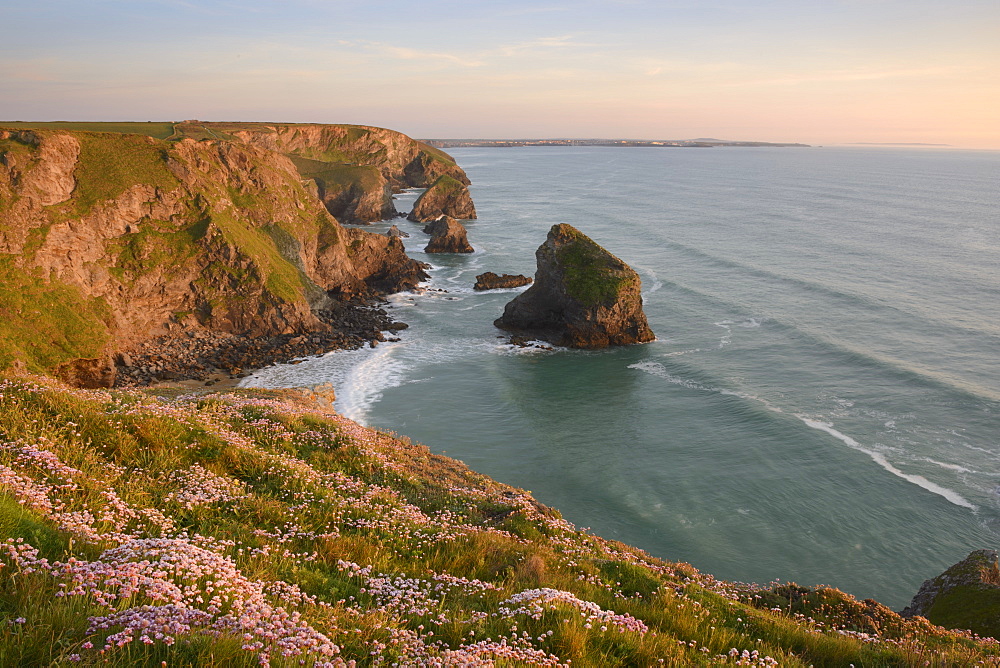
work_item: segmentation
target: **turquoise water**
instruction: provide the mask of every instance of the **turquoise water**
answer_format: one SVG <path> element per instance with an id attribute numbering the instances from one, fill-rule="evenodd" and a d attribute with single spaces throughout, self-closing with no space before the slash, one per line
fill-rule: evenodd
<path id="1" fill-rule="evenodd" d="M 401 342 L 265 369 L 247 382 L 271 387 L 334 381 L 340 410 L 361 422 L 397 431 L 503 481 L 528 489 L 577 524 L 730 580 L 827 584 L 901 608 L 923 581 L 977 548 L 1000 546 L 1000 152 L 810 148 L 656 149 L 581 147 L 521 149 L 455 149 L 452 153 L 469 174 L 480 219 L 467 224 L 475 255 L 426 256 L 421 226 L 400 220 L 411 255 L 434 265 L 427 293 L 392 297 L 393 315 L 410 325 Z M 570 222 L 633 266 L 642 276 L 645 308 L 657 342 L 599 352 L 519 350 L 505 345 L 492 323 L 515 292 L 474 293 L 470 286 L 482 271 L 534 273 L 534 253 L 552 223 Z M 406 193 L 396 205 L 405 211 L 417 193 Z"/>

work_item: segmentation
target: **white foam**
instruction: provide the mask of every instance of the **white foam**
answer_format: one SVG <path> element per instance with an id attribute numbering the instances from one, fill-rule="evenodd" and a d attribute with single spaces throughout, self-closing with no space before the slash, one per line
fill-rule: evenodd
<path id="1" fill-rule="evenodd" d="M 336 401 L 337 408 L 343 415 L 357 422 L 364 424 L 371 407 L 381 399 L 384 391 L 391 388 L 400 386 L 406 382 L 406 373 L 411 368 L 393 356 L 401 346 L 382 344 L 362 361 L 350 367 Z"/>
<path id="2" fill-rule="evenodd" d="M 809 427 L 828 433 L 852 448 L 866 454 L 874 461 L 887 471 L 926 490 L 939 495 L 956 505 L 976 511 L 977 507 L 952 490 L 946 488 L 928 480 L 922 476 L 904 473 L 891 464 L 882 454 L 865 447 L 849 436 L 833 428 L 831 424 L 815 420 L 802 416 L 797 416 Z"/>
<path id="3" fill-rule="evenodd" d="M 671 375 L 664 366 L 656 362 L 640 362 L 628 366 L 628 368 L 640 370 L 663 379 L 670 383 L 690 389 L 728 396 L 732 396 L 759 403 L 774 413 L 784 413 L 781 409 L 762 398 L 749 394 L 726 389 L 707 386 L 692 380 L 684 379 Z M 693 351 L 681 351 L 681 354 Z"/>
<path id="4" fill-rule="evenodd" d="M 718 347 L 722 348 L 730 344 L 732 339 L 732 331 L 731 326 L 732 322 L 727 320 L 728 321 L 723 321 L 714 323 L 715 326 L 723 328 L 725 330 L 725 334 L 720 339 Z"/>
<path id="5" fill-rule="evenodd" d="M 973 473 L 975 472 L 959 465 L 942 462 L 929 458 L 923 458 L 923 460 L 945 469 L 952 470 L 961 473 Z"/>
<path id="6" fill-rule="evenodd" d="M 894 466 L 880 453 L 864 446 L 849 436 L 835 429 L 831 424 L 800 415 L 795 415 L 807 426 L 827 433 L 852 448 L 866 454 L 883 469 L 896 476 L 944 498 L 953 504 L 976 511 L 977 507 L 956 492 L 924 478 L 923 476 L 905 473 Z M 725 389 L 706 386 L 700 383 L 671 375 L 663 365 L 655 362 L 639 362 L 631 365 L 627 368 L 637 369 L 661 378 L 673 384 L 693 390 L 717 393 L 759 402 L 773 412 L 782 413 L 781 409 L 758 397 Z"/>

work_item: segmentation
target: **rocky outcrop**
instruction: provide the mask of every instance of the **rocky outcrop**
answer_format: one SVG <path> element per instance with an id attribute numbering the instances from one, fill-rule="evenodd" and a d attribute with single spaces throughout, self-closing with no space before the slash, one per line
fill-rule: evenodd
<path id="1" fill-rule="evenodd" d="M 400 230 L 397 225 L 392 225 L 386 233 L 386 236 L 392 237 L 407 238 L 410 236 L 409 233 Z"/>
<path id="2" fill-rule="evenodd" d="M 454 218 L 447 216 L 443 216 L 438 219 L 426 225 L 423 231 L 432 236 L 424 250 L 428 253 L 471 253 L 475 251 L 468 241 L 466 230 L 462 224 Z"/>
<path id="3" fill-rule="evenodd" d="M 407 217 L 410 221 L 421 222 L 434 221 L 444 215 L 459 219 L 476 219 L 476 211 L 467 187 L 462 183 L 447 175 L 442 175 L 415 201 L 413 209 Z"/>
<path id="4" fill-rule="evenodd" d="M 115 352 L 154 338 L 201 330 L 258 338 L 333 331 L 334 325 L 319 315 L 336 303 L 406 289 L 426 278 L 421 264 L 407 257 L 400 240 L 339 226 L 287 156 L 249 142 L 182 139 L 173 143 L 139 135 L 41 130 L 0 130 L 0 293 L 6 304 L 20 304 L 0 324 L 0 366 L 22 361 L 30 371 L 56 372 L 75 385 L 107 384 L 115 369 L 105 361 Z"/>
<path id="5" fill-rule="evenodd" d="M 397 213 L 393 203 L 392 192 L 389 181 L 374 166 L 351 166 L 307 160 L 293 156 L 292 160 L 302 175 L 311 179 L 316 183 L 317 196 L 324 204 L 329 212 L 341 222 L 353 224 L 366 224 L 395 217 Z"/>
<path id="6" fill-rule="evenodd" d="M 952 566 L 939 576 L 925 581 L 907 608 L 899 613 L 904 617 L 923 616 L 935 624 L 954 629 L 968 629 L 982 636 L 1000 637 L 1000 571 L 997 551 L 984 549 L 972 552 L 962 561 Z"/>
<path id="7" fill-rule="evenodd" d="M 537 268 L 534 284 L 506 305 L 504 313 L 494 324 L 498 327 L 518 335 L 535 337 L 558 345 L 576 348 L 598 348 L 651 341 L 655 338 L 647 323 L 642 307 L 640 278 L 629 266 L 567 223 L 552 226 L 545 241 L 536 251 Z"/>
<path id="8" fill-rule="evenodd" d="M 366 285 L 383 294 L 411 289 L 430 277 L 425 271 L 427 265 L 411 259 L 405 253 L 405 248 L 400 238 L 368 233 L 358 229 L 348 229 L 346 232 L 348 240 L 348 253 L 352 266 L 365 275 Z"/>
<path id="9" fill-rule="evenodd" d="M 521 275 L 515 275 L 507 274 L 499 275 L 493 272 L 486 272 L 476 276 L 476 282 L 473 289 L 477 291 L 481 291 L 497 289 L 504 289 L 521 287 L 532 283 L 534 279 Z"/>
<path id="10" fill-rule="evenodd" d="M 178 125 L 176 131 L 182 134 L 190 132 L 209 131 L 215 136 L 227 137 L 273 151 L 328 163 L 375 166 L 394 188 L 429 187 L 439 176 L 448 175 L 466 185 L 470 182 L 464 172 L 447 153 L 392 130 L 368 126 L 337 124 L 209 123 L 197 121 Z"/>
<path id="11" fill-rule="evenodd" d="M 392 218 L 396 214 L 391 193 L 406 188 L 428 188 L 441 176 L 447 176 L 467 186 L 470 180 L 449 154 L 397 132 L 381 128 L 351 125 L 242 123 L 210 123 L 198 121 L 187 121 L 175 125 L 175 137 L 220 138 L 264 148 L 290 157 L 302 176 L 315 183 L 318 195 L 330 213 L 345 223 L 365 223 Z"/>

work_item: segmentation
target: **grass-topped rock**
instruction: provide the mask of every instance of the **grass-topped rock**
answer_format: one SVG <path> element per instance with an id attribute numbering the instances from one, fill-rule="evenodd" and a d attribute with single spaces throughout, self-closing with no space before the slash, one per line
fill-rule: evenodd
<path id="1" fill-rule="evenodd" d="M 900 613 L 905 617 L 922 616 L 934 623 L 951 629 L 966 629 L 983 636 L 1000 637 L 1000 574 L 997 551 L 984 549 L 975 551 L 937 577 L 926 580 L 908 607 Z"/>
<path id="2" fill-rule="evenodd" d="M 558 345 L 579 348 L 598 348 L 652 341 L 655 337 L 649 327 L 642 306 L 640 277 L 626 263 L 610 253 L 578 230 L 567 224 L 559 224 L 552 227 L 545 242 L 536 250 L 537 268 L 534 285 L 507 304 L 504 314 L 494 324 L 504 330 L 549 341 Z"/>
<path id="3" fill-rule="evenodd" d="M 427 222 L 435 220 L 444 215 L 463 220 L 475 219 L 477 216 L 475 208 L 467 187 L 464 183 L 448 175 L 442 175 L 417 199 L 411 212 L 408 216 L 409 220 L 419 222 Z"/>

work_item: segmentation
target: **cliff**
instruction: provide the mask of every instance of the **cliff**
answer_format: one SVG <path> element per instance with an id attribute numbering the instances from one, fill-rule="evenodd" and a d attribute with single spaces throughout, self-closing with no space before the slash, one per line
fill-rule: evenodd
<path id="1" fill-rule="evenodd" d="M 498 327 L 519 335 L 536 337 L 558 345 L 579 348 L 598 348 L 651 341 L 655 338 L 647 323 L 642 307 L 640 278 L 628 265 L 568 224 L 558 224 L 551 228 L 544 243 L 536 251 L 537 268 L 534 284 L 506 305 L 503 315 L 493 323 Z"/>
<path id="2" fill-rule="evenodd" d="M 343 222 L 365 223 L 395 216 L 391 193 L 404 188 L 427 188 L 444 175 L 464 186 L 470 183 L 464 172 L 447 153 L 392 130 L 358 125 L 236 123 L 213 123 L 189 121 L 175 125 L 174 137 L 211 138 L 244 143 L 291 157 L 302 176 L 315 181 L 321 198 L 331 213 Z"/>
<path id="3" fill-rule="evenodd" d="M 420 264 L 406 257 L 399 240 L 342 227 L 319 200 L 289 158 L 254 142 L 210 139 L 166 141 L 140 135 L 0 128 L 0 274 L 4 279 L 0 303 L 0 366 L 23 365 L 30 370 L 54 372 L 82 383 L 107 384 L 111 354 L 155 337 L 200 329 L 258 337 L 329 331 L 334 324 L 321 317 L 335 303 L 410 287 L 424 276 Z"/>

